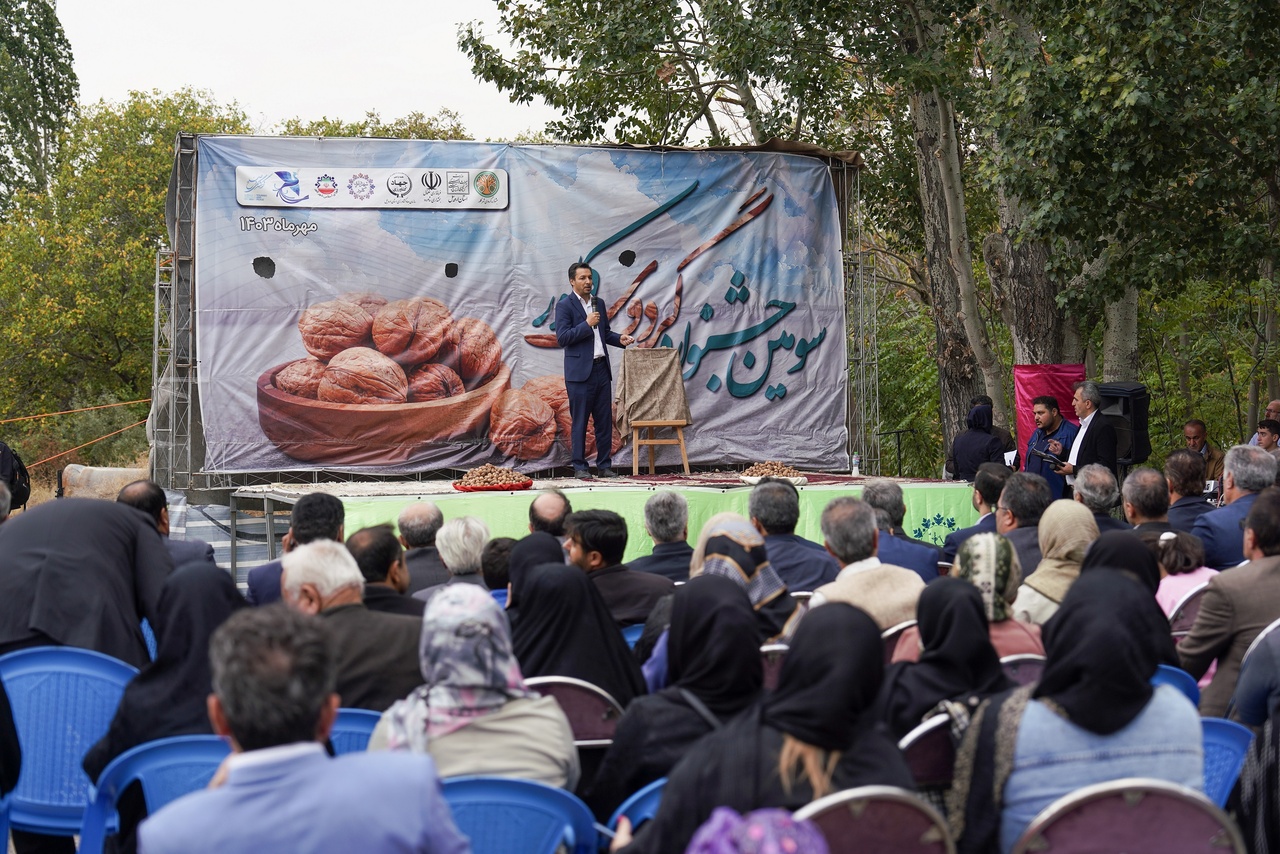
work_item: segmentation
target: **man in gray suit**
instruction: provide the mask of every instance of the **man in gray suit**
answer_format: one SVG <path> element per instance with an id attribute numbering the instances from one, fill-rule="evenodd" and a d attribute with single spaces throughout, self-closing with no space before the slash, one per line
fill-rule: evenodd
<path id="1" fill-rule="evenodd" d="M 1210 580 L 1199 611 L 1189 635 L 1177 646 L 1182 668 L 1199 679 L 1216 658 L 1218 664 L 1213 680 L 1201 694 L 1200 712 L 1206 716 L 1223 716 L 1234 690 L 1245 652 L 1261 631 L 1280 617 L 1280 488 L 1270 487 L 1257 495 L 1245 519 L 1242 542 L 1246 563 L 1219 573 Z"/>
<path id="2" fill-rule="evenodd" d="M 471 850 L 467 839 L 460 834 L 443 799 L 434 763 L 428 756 L 409 753 L 359 752 L 330 759 L 323 747 L 337 714 L 340 699 L 335 690 L 334 648 L 319 620 L 277 608 L 241 610 L 216 631 L 210 645 L 213 691 L 208 704 L 213 731 L 230 739 L 233 754 L 225 761 L 225 783 L 180 798 L 151 816 L 140 828 L 140 849 L 154 854 L 253 851 L 410 851 L 431 854 L 462 854 Z"/>

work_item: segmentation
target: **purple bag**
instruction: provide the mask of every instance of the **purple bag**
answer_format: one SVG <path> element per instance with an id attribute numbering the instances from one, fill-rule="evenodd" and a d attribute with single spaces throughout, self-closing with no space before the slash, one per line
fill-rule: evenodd
<path id="1" fill-rule="evenodd" d="M 729 807 L 717 807 L 695 834 L 684 854 L 829 854 L 829 849 L 823 836 L 810 821 L 797 821 L 785 810 L 773 808 L 756 810 L 743 817 Z"/>

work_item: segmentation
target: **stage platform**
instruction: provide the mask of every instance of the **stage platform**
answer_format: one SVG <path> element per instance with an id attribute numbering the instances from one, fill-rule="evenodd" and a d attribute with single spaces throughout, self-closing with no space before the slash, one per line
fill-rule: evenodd
<path id="1" fill-rule="evenodd" d="M 689 539 L 694 542 L 703 523 L 718 512 L 733 511 L 746 515 L 750 487 L 734 472 L 710 472 L 693 474 L 625 475 L 609 480 L 582 481 L 572 478 L 538 479 L 528 490 L 473 493 L 456 492 L 448 481 L 339 483 L 302 485 L 278 484 L 240 488 L 230 499 L 232 542 L 238 543 L 234 521 L 247 510 L 266 510 L 268 557 L 274 557 L 274 545 L 288 527 L 287 514 L 294 501 L 310 492 L 325 491 L 342 499 L 346 512 L 345 530 L 349 534 L 369 525 L 395 522 L 402 508 L 415 501 L 428 500 L 437 503 L 446 519 L 469 515 L 484 519 L 493 536 L 523 537 L 528 531 L 528 507 L 539 489 L 555 486 L 565 492 L 575 509 L 610 509 L 627 518 L 630 537 L 624 561 L 649 553 L 653 547 L 643 525 L 643 505 L 656 490 L 667 489 L 681 493 L 689 503 Z M 904 528 L 911 537 L 940 544 L 949 532 L 974 524 L 978 516 L 971 504 L 972 484 L 929 480 L 895 479 L 903 488 L 907 511 Z M 819 519 L 823 507 L 834 497 L 859 494 L 867 477 L 805 472 L 808 483 L 800 487 L 801 513 L 797 534 L 821 543 Z M 235 566 L 243 572 L 245 562 L 231 556 Z"/>

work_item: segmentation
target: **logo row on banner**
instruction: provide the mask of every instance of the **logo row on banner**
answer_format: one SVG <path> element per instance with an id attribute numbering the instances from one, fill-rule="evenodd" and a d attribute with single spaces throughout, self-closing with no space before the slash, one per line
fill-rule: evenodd
<path id="1" fill-rule="evenodd" d="M 236 171 L 236 198 L 239 205 L 253 207 L 458 209 L 506 209 L 509 200 L 508 173 L 502 169 L 430 168 L 406 169 L 296 168 L 237 166 Z"/>

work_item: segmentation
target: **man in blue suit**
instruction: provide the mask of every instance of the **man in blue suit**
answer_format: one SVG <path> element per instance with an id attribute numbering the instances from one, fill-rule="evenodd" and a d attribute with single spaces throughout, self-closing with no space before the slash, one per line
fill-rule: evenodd
<path id="1" fill-rule="evenodd" d="M 617 477 L 611 466 L 613 426 L 611 376 L 608 346 L 624 348 L 635 341 L 632 336 L 611 331 L 603 303 L 593 292 L 596 283 L 591 266 L 578 262 L 570 265 L 568 274 L 573 294 L 563 296 L 555 307 L 556 342 L 564 350 L 564 373 L 571 418 L 571 448 L 574 476 L 580 479 L 592 479 L 586 458 L 586 426 L 589 417 L 595 422 L 597 474 L 603 478 Z"/>
<path id="2" fill-rule="evenodd" d="M 222 784 L 177 799 L 140 825 L 139 849 L 154 854 L 169 852 L 238 852 L 403 851 L 457 854 L 470 851 L 469 841 L 455 827 L 430 756 L 407 753 L 354 753 L 331 759 L 323 747 L 339 709 L 332 644 L 318 619 L 279 606 L 240 611 L 215 632 L 210 647 L 213 689 L 208 705 L 213 730 L 231 740 L 232 753 L 223 766 Z"/>
<path id="3" fill-rule="evenodd" d="M 942 563 L 950 565 L 954 563 L 959 547 L 964 541 L 978 533 L 996 533 L 995 509 L 1005 484 L 1012 474 L 1008 468 L 998 463 L 983 463 L 979 468 L 975 477 L 971 499 L 973 507 L 981 514 L 976 524 L 951 533 L 944 539 Z"/>
<path id="4" fill-rule="evenodd" d="M 1243 524 L 1259 492 L 1275 483 L 1277 460 L 1259 446 L 1236 445 L 1226 453 L 1222 483 L 1223 507 L 1200 515 L 1192 525 L 1191 533 L 1201 538 L 1205 551 L 1205 565 L 1221 570 L 1233 567 L 1244 561 L 1243 540 Z"/>
<path id="5" fill-rule="evenodd" d="M 941 550 L 933 545 L 910 539 L 906 536 L 903 526 L 906 510 L 903 492 L 899 484 L 887 479 L 879 478 L 868 481 L 860 497 L 876 511 L 879 540 L 877 554 L 883 562 L 907 568 L 917 573 L 926 584 L 938 576 L 938 565 L 942 558 Z"/>

